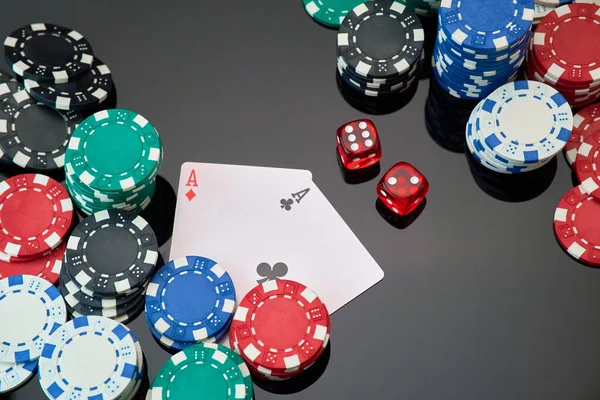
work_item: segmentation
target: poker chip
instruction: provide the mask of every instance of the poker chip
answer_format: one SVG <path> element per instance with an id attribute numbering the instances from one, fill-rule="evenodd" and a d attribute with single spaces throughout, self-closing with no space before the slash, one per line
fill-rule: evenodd
<path id="1" fill-rule="evenodd" d="M 252 387 L 252 383 L 249 379 L 248 370 L 232 352 L 224 346 L 216 344 L 198 343 L 174 355 L 162 366 L 152 384 L 147 397 L 152 400 L 204 398 L 229 400 L 240 399 L 249 400 L 253 398 L 253 390 L 247 390 L 248 386 Z"/>
<path id="2" fill-rule="evenodd" d="M 577 154 L 577 161 L 575 165 L 575 171 L 577 178 L 581 184 L 582 190 L 600 200 L 600 174 L 599 170 L 600 162 L 600 130 L 595 130 L 587 135 L 580 144 Z"/>
<path id="3" fill-rule="evenodd" d="M 6 321 L 0 325 L 0 343 L 2 343 L 2 350 L 0 354 L 0 363 L 11 364 L 17 363 L 22 364 L 39 358 L 44 344 L 48 339 L 66 320 L 67 315 L 64 301 L 57 289 L 44 279 L 29 275 L 16 275 L 0 280 L 0 320 Z"/>
<path id="4" fill-rule="evenodd" d="M 86 288 L 88 294 L 96 298 L 121 296 L 138 290 L 145 285 L 154 271 L 158 258 L 158 246 L 156 237 L 151 227 L 142 217 L 123 210 L 104 210 L 89 216 L 76 226 L 69 238 L 65 255 L 64 264 L 66 271 L 80 289 Z"/>
<path id="5" fill-rule="evenodd" d="M 43 391 L 49 399 L 70 398 L 89 398 L 116 399 L 129 397 L 139 378 L 140 370 L 139 364 L 141 347 L 136 346 L 137 341 L 132 335 L 130 330 L 120 323 L 104 317 L 85 316 L 76 318 L 59 327 L 46 342 L 39 360 L 39 382 Z"/>
<path id="6" fill-rule="evenodd" d="M 573 116 L 569 105 L 560 93 L 548 85 L 534 81 L 517 81 L 505 84 L 480 102 L 473 111 L 466 128 L 466 143 L 473 157 L 484 166 L 494 171 L 507 174 L 527 172 L 542 167 L 562 150 L 571 134 L 573 123 Z M 526 119 L 521 118 L 523 114 L 528 115 Z"/>
<path id="7" fill-rule="evenodd" d="M 59 290 L 64 299 L 71 314 L 77 313 L 78 315 L 95 316 L 101 316 L 109 318 L 117 317 L 127 315 L 130 310 L 139 309 L 140 307 L 140 303 L 143 303 L 143 296 L 139 295 L 135 296 L 131 301 L 114 307 L 96 307 L 83 304 L 67 291 L 63 285 L 59 285 Z"/>
<path id="8" fill-rule="evenodd" d="M 600 98 L 600 47 L 597 39 L 600 35 L 600 6 L 589 3 L 565 4 L 551 11 L 542 19 L 535 32 L 530 45 L 525 72 L 526 77 L 551 85 L 563 95 L 573 107 L 583 107 L 594 102 Z"/>
<path id="9" fill-rule="evenodd" d="M 0 394 L 7 393 L 18 389 L 28 382 L 31 377 L 35 374 L 38 364 L 37 360 L 24 363 L 8 363 L 0 362 Z"/>
<path id="10" fill-rule="evenodd" d="M 127 324 L 135 319 L 143 311 L 144 307 L 144 301 L 137 303 L 135 307 L 131 310 L 124 314 L 113 317 L 111 319 L 122 324 Z M 68 309 L 73 318 L 85 317 L 88 316 L 73 310 L 70 310 L 68 304 L 66 309 Z"/>
<path id="11" fill-rule="evenodd" d="M 441 3 L 438 16 L 438 32 L 433 53 L 433 76 L 442 88 L 456 98 L 478 100 L 484 98 L 505 83 L 515 80 L 526 53 L 534 16 L 534 0 L 518 1 L 520 2 L 490 0 L 475 2 L 468 2 L 456 0 L 449 0 Z"/>
<path id="12" fill-rule="evenodd" d="M 300 373 L 313 364 L 324 351 L 330 337 L 330 324 L 329 315 L 326 307 L 314 292 L 297 282 L 286 280 L 275 280 L 266 282 L 252 289 L 240 302 L 231 325 L 230 334 L 239 352 L 255 376 L 267 379 L 287 379 Z"/>
<path id="13" fill-rule="evenodd" d="M 5 38 L 4 45 L 5 59 L 16 74 L 26 79 L 31 79 L 37 81 L 52 81 L 56 83 L 64 83 L 90 69 L 93 59 L 93 51 L 89 43 L 81 33 L 59 25 L 43 23 L 34 23 L 15 30 Z"/>
<path id="14" fill-rule="evenodd" d="M 40 277 L 55 285 L 59 279 L 62 266 L 62 260 L 64 256 L 66 248 L 66 243 L 62 242 L 57 248 L 43 255 L 42 257 L 15 263 L 14 258 L 6 256 L 8 258 L 3 260 L 0 254 L 0 278 L 3 278 L 22 274 Z"/>
<path id="15" fill-rule="evenodd" d="M 221 266 L 211 259 L 199 256 L 187 256 L 170 261 L 157 271 L 149 283 L 146 293 L 146 318 L 150 327 L 154 329 L 153 336 L 159 335 L 176 342 L 193 343 L 204 341 L 214 341 L 215 337 L 227 327 L 231 321 L 235 307 L 235 289 L 230 276 Z"/>
<path id="16" fill-rule="evenodd" d="M 557 6 L 552 5 L 548 5 L 541 3 L 537 0 L 535 0 L 534 9 L 534 16 L 533 23 L 534 25 L 538 25 L 544 17 L 556 8 Z"/>
<path id="17" fill-rule="evenodd" d="M 74 201 L 82 211 L 88 214 L 107 209 L 120 209 L 139 213 L 147 207 L 155 191 L 156 179 L 162 160 L 162 143 L 154 126 L 142 116 L 132 111 L 121 109 L 111 109 L 98 112 L 87 118 L 77 127 L 68 145 L 65 155 L 65 170 L 67 187 Z"/>
<path id="18" fill-rule="evenodd" d="M 389 2 L 368 1 L 358 5 L 344 18 L 337 36 L 338 76 L 344 85 L 364 95 L 373 97 L 386 96 L 403 93 L 414 87 L 419 69 L 419 63 L 422 58 L 424 31 L 416 14 L 399 1 Z"/>
<path id="19" fill-rule="evenodd" d="M 57 247 L 66 235 L 71 226 L 73 217 L 73 206 L 66 190 L 56 181 L 44 175 L 38 174 L 21 174 L 0 182 L 0 229 L 3 233 L 0 239 L 0 251 L 8 256 L 17 257 L 37 257 Z"/>
<path id="20" fill-rule="evenodd" d="M 334 28 L 338 28 L 347 14 L 356 6 L 363 2 L 360 0 L 303 0 L 303 4 L 306 11 L 315 21 L 327 27 Z"/>
<path id="21" fill-rule="evenodd" d="M 83 305 L 98 309 L 113 309 L 120 308 L 128 304 L 134 304 L 136 299 L 143 297 L 147 284 L 146 284 L 141 288 L 132 292 L 132 293 L 120 296 L 108 297 L 101 297 L 93 294 L 89 295 L 83 292 L 81 286 L 71 278 L 66 268 L 60 276 L 60 283 L 59 288 L 63 294 L 71 297 L 70 301 L 67 301 L 67 305 L 79 303 Z"/>
<path id="22" fill-rule="evenodd" d="M 73 132 L 82 119 L 78 111 L 58 111 L 32 99 L 24 89 L 13 93 L 0 103 L 0 150 L 4 156 L 20 167 L 35 170 L 53 170 L 63 167 L 66 147 Z M 13 90 L 20 87 L 12 84 Z M 11 85 L 7 83 L 9 90 Z"/>
<path id="23" fill-rule="evenodd" d="M 153 337 L 158 343 L 169 350 L 177 352 L 185 349 L 190 346 L 195 344 L 198 342 L 188 342 L 177 340 L 173 340 L 157 331 L 149 320 L 148 317 L 148 311 L 146 308 L 145 312 L 146 318 L 146 322 Z M 229 322 L 224 326 L 212 336 L 201 341 L 204 343 L 214 343 L 218 342 L 228 333 L 229 329 Z"/>
<path id="24" fill-rule="evenodd" d="M 597 198 L 589 194 L 582 184 L 568 191 L 560 201 L 556 209 L 554 217 L 554 231 L 560 245 L 573 257 L 579 261 L 594 266 L 600 266 L 600 238 L 597 217 L 600 213 L 600 203 Z"/>
<path id="25" fill-rule="evenodd" d="M 108 96 L 112 89 L 113 85 L 112 76 L 109 68 L 97 58 L 95 58 L 91 68 L 78 75 L 76 79 L 67 83 L 57 84 L 50 82 L 39 82 L 28 79 L 24 81 L 26 90 L 36 100 L 58 110 L 80 110 L 92 108 L 102 103 Z"/>
<path id="26" fill-rule="evenodd" d="M 577 157 L 577 153 L 582 142 L 591 134 L 600 130 L 600 104 L 593 104 L 576 113 L 573 119 L 574 121 L 572 133 L 564 149 L 565 158 L 570 165 L 574 164 Z"/>

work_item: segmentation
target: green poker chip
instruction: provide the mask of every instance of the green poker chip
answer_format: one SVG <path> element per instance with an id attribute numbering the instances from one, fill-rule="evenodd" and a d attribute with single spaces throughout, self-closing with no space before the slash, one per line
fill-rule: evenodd
<path id="1" fill-rule="evenodd" d="M 137 213 L 142 212 L 149 204 L 156 188 L 156 179 L 163 159 L 162 142 L 154 126 L 144 117 L 132 111 L 123 109 L 110 109 L 98 112 L 84 120 L 75 130 L 68 144 L 65 156 L 65 179 L 67 188 L 73 200 L 80 209 L 88 214 L 108 209 L 120 209 Z"/>
<path id="2" fill-rule="evenodd" d="M 313 19 L 321 24 L 331 28 L 339 28 L 341 23 L 347 14 L 355 7 L 363 2 L 363 0 L 303 0 L 304 7 L 306 11 Z"/>
<path id="3" fill-rule="evenodd" d="M 144 117 L 132 111 L 121 109 L 111 109 L 98 112 L 87 118 L 76 128 L 69 143 L 65 157 L 65 161 L 71 165 L 75 173 L 83 183 L 91 188 L 102 191 L 114 192 L 131 190 L 144 181 L 150 178 L 160 164 L 162 149 L 161 140 L 154 126 Z"/>
<path id="4" fill-rule="evenodd" d="M 239 367 L 241 359 L 232 357 L 232 351 L 219 344 L 200 343 L 189 347 L 171 357 L 160 369 L 149 390 L 147 398 L 152 400 L 173 399 L 233 400 L 251 400 L 253 396 L 253 390 L 247 391 L 247 384 L 251 387 L 252 383 Z"/>

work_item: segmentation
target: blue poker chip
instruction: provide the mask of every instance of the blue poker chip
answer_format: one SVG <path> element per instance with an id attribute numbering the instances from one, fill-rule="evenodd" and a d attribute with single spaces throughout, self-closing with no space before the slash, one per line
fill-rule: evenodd
<path id="1" fill-rule="evenodd" d="M 31 377 L 35 374 L 38 363 L 36 360 L 21 364 L 17 363 L 14 364 L 0 363 L 0 394 L 7 393 L 18 389 L 28 382 Z"/>
<path id="2" fill-rule="evenodd" d="M 531 30 L 532 23 L 534 16 L 534 0 L 507 1 L 489 0 L 470 1 L 454 0 L 445 0 L 439 7 L 439 17 L 442 22 L 441 28 L 446 30 L 449 38 L 459 45 L 480 53 L 495 53 L 507 49 Z"/>
<path id="3" fill-rule="evenodd" d="M 474 1 L 446 0 L 441 4 L 438 16 L 438 30 L 433 55 L 433 63 L 434 75 L 442 88 L 455 97 L 463 99 L 481 100 L 489 95 L 500 86 L 516 79 L 527 52 L 534 14 L 534 0 L 507 1 L 487 0 Z"/>
<path id="4" fill-rule="evenodd" d="M 550 86 L 540 82 L 532 81 L 516 81 L 504 85 L 488 96 L 482 104 L 479 116 L 481 120 L 481 130 L 485 143 L 499 155 L 516 163 L 534 164 L 546 161 L 556 155 L 565 145 L 571 134 L 573 123 L 573 116 L 570 105 L 560 93 Z M 522 118 L 525 114 L 529 118 Z"/>
<path id="5" fill-rule="evenodd" d="M 161 267 L 151 280 L 146 291 L 146 317 L 150 325 L 161 335 L 171 340 L 183 342 L 200 342 L 215 336 L 219 331 L 231 321 L 235 307 L 235 288 L 230 276 L 221 266 L 211 259 L 199 256 L 188 256 L 175 259 Z"/>
<path id="6" fill-rule="evenodd" d="M 467 124 L 465 133 L 467 146 L 474 159 L 490 170 L 506 174 L 518 174 L 538 169 L 550 162 L 562 149 L 570 136 L 573 119 L 570 107 L 564 98 L 552 88 L 542 83 L 530 81 L 516 81 L 502 86 L 480 102 L 473 110 Z M 523 120 L 522 115 L 529 115 L 527 121 Z"/>
<path id="7" fill-rule="evenodd" d="M 136 338 L 131 334 L 130 330 L 120 323 L 105 317 L 84 316 L 73 319 L 61 326 L 49 339 L 43 348 L 39 363 L 38 375 L 41 388 L 49 399 L 79 398 L 84 399 L 116 399 L 128 394 L 134 386 L 139 375 L 139 359 L 138 350 L 141 350 Z"/>
<path id="8" fill-rule="evenodd" d="M 52 284 L 40 277 L 28 275 L 14 275 L 0 280 L 0 333 L 0 363 L 12 364 L 23 363 L 38 359 L 43 345 L 50 337 L 67 320 L 67 312 L 65 303 L 59 292 Z"/>
<path id="9" fill-rule="evenodd" d="M 146 322 L 151 333 L 155 340 L 159 343 L 164 347 L 170 350 L 177 351 L 185 350 L 183 349 L 198 343 L 196 342 L 185 342 L 181 341 L 173 340 L 165 336 L 160 333 L 153 327 L 152 323 L 148 321 L 147 314 L 146 315 Z M 220 329 L 215 335 L 204 340 L 201 342 L 208 343 L 216 343 L 220 341 L 229 331 L 230 321 Z"/>

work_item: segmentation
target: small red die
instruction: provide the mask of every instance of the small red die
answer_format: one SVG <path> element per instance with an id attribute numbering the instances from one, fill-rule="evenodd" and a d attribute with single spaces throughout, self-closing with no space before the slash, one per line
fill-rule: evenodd
<path id="1" fill-rule="evenodd" d="M 410 164 L 406 162 L 399 162 L 389 169 L 381 179 L 377 186 L 377 193 L 380 200 L 393 212 L 400 215 L 406 215 L 413 211 L 425 198 L 429 189 L 429 184 L 426 178 L 420 171 Z"/>
<path id="2" fill-rule="evenodd" d="M 345 168 L 352 170 L 364 168 L 372 165 L 378 162 L 381 158 L 381 146 L 376 127 L 371 120 L 357 120 L 345 124 L 336 130 L 337 147 L 338 153 Z"/>

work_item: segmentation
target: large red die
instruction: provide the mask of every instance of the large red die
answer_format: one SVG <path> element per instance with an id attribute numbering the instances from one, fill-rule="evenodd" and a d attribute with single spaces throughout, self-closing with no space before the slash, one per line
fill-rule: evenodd
<path id="1" fill-rule="evenodd" d="M 352 170 L 364 168 L 376 164 L 381 158 L 381 146 L 375 125 L 371 120 L 357 120 L 345 124 L 338 128 L 336 132 L 337 146 L 338 153 L 345 168 Z"/>
<path id="2" fill-rule="evenodd" d="M 425 198 L 429 190 L 429 184 L 426 178 L 420 171 L 410 164 L 406 162 L 399 162 L 389 169 L 381 179 L 377 186 L 377 193 L 380 200 L 393 212 L 400 215 L 406 215 L 413 211 Z"/>

